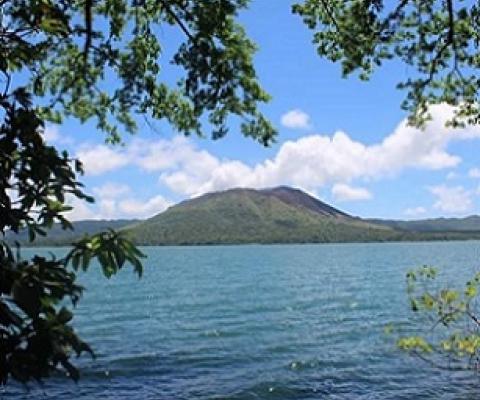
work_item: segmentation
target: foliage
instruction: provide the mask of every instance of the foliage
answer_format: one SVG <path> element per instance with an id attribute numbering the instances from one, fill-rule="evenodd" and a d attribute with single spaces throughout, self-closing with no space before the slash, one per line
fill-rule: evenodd
<path id="1" fill-rule="evenodd" d="M 0 0 L 0 119 L 0 232 L 27 230 L 32 241 L 39 235 L 46 235 L 56 221 L 67 229 L 72 227 L 64 214 L 69 210 L 68 199 L 74 197 L 92 202 L 76 178 L 82 173 L 81 163 L 44 142 L 42 135 L 46 123 L 60 123 L 65 116 L 85 121 L 93 119 L 111 144 L 120 142 L 122 130 L 133 133 L 137 128 L 137 115 L 164 120 L 181 133 L 205 136 L 209 130 L 214 139 L 227 135 L 230 115 L 239 118 L 241 132 L 267 146 L 274 140 L 275 131 L 257 107 L 269 99 L 258 83 L 253 63 L 254 46 L 236 20 L 238 11 L 247 6 L 248 0 L 76 0 Z M 480 61 L 477 54 L 480 8 L 474 3 L 454 5 L 453 0 L 401 0 L 391 10 L 383 0 L 306 0 L 292 8 L 315 33 L 314 40 L 319 54 L 333 61 L 341 61 L 344 76 L 357 72 L 365 80 L 387 60 L 398 59 L 414 69 L 414 76 L 397 86 L 408 91 L 403 107 L 410 112 L 413 124 L 422 125 L 428 117 L 428 105 L 438 103 L 452 104 L 457 112 L 451 124 L 477 124 L 480 116 L 477 71 Z M 78 373 L 69 360 L 71 352 L 81 353 L 90 349 L 76 336 L 69 323 L 71 315 L 65 305 L 65 298 L 77 303 L 82 290 L 75 282 L 75 268 L 87 268 L 92 259 L 98 259 L 106 275 L 110 276 L 129 261 L 140 275 L 140 253 L 124 238 L 112 232 L 104 232 L 76 243 L 69 255 L 59 259 L 36 256 L 26 261 L 4 240 L 0 240 L 0 382 L 5 383 L 10 376 L 23 382 L 47 376 L 61 364 L 73 379 Z M 158 34 L 168 25 L 178 28 L 183 38 L 170 41 L 178 44 L 169 65 L 160 63 L 168 56 Z M 162 79 L 162 71 L 174 67 L 172 75 L 181 76 L 175 86 Z M 334 239 L 341 224 L 329 222 L 325 231 Z M 430 350 L 429 344 L 413 340 L 407 347 Z M 268 232 L 286 223 L 283 217 L 272 225 L 265 225 Z M 352 229 L 349 234 L 358 237 L 358 232 Z"/>
<path id="2" fill-rule="evenodd" d="M 85 238 L 83 242 L 77 243 L 66 257 L 58 259 L 36 255 L 29 260 L 22 258 L 20 248 L 14 249 L 4 240 L 0 240 L 0 383 L 5 384 L 10 377 L 23 382 L 46 377 L 60 365 L 72 379 L 78 379 L 78 372 L 69 360 L 71 353 L 92 352 L 88 345 L 79 338 L 69 324 L 73 316 L 65 300 L 70 299 L 74 306 L 81 296 L 83 288 L 77 284 L 75 270 L 81 265 L 86 270 L 90 258 L 98 258 L 107 275 L 122 267 L 127 261 L 133 264 L 137 273 L 141 273 L 139 258 L 143 256 L 131 243 L 114 233 L 104 233 Z M 20 87 L 10 93 L 6 91 L 0 99 L 4 117 L 0 130 L 0 232 L 26 230 L 32 242 L 38 234 L 45 235 L 54 222 L 59 222 L 64 229 L 72 227 L 63 214 L 71 208 L 66 205 L 66 196 L 72 196 L 89 201 L 93 200 L 82 192 L 82 186 L 76 179 L 76 174 L 83 172 L 81 163 L 45 144 L 41 136 L 42 122 L 32 105 L 31 96 L 25 88 Z"/>
<path id="3" fill-rule="evenodd" d="M 478 370 L 480 366 L 480 320 L 478 310 L 478 291 L 480 283 L 480 273 L 476 274 L 471 280 L 467 282 L 463 290 L 454 290 L 446 288 L 433 288 L 438 271 L 433 267 L 425 266 L 418 270 L 407 272 L 407 287 L 412 311 L 423 315 L 431 324 L 429 335 L 418 335 L 402 337 L 398 341 L 399 348 L 424 360 L 437 367 L 447 369 L 464 369 Z"/>
<path id="4" fill-rule="evenodd" d="M 252 60 L 255 47 L 235 20 L 239 9 L 246 7 L 247 0 L 184 1 L 180 0 L 84 0 L 80 1 L 24 0 L 12 1 L 0 0 L 0 334 L 0 385 L 12 378 L 24 382 L 43 379 L 61 366 L 73 380 L 79 378 L 69 356 L 92 351 L 75 333 L 70 323 L 73 316 L 67 300 L 75 306 L 84 289 L 76 283 L 76 269 L 86 268 L 96 259 L 108 278 L 127 263 L 133 265 L 135 272 L 140 276 L 142 253 L 124 237 L 112 231 L 87 236 L 74 245 L 66 256 L 59 258 L 36 255 L 30 259 L 24 259 L 20 248 L 15 249 L 5 239 L 6 233 L 26 231 L 32 244 L 38 235 L 45 236 L 56 222 L 66 230 L 73 227 L 64 214 L 72 208 L 68 204 L 72 198 L 93 202 L 77 179 L 83 173 L 81 162 L 45 143 L 42 135 L 47 123 L 59 123 L 66 117 L 96 121 L 97 128 L 106 133 L 106 141 L 120 143 L 122 130 L 135 133 L 137 115 L 165 120 L 181 133 L 204 135 L 208 129 L 216 139 L 227 134 L 227 123 L 231 115 L 239 118 L 242 133 L 268 145 L 276 133 L 257 107 L 269 98 L 258 84 Z M 167 25 L 176 26 L 183 35 L 170 62 L 182 72 L 176 87 L 161 80 L 163 50 L 159 32 Z"/>
<path id="5" fill-rule="evenodd" d="M 86 270 L 93 259 L 98 259 L 106 276 L 110 277 L 127 262 L 133 264 L 136 273 L 141 277 L 142 269 L 140 258 L 144 256 L 127 240 L 112 231 L 95 235 L 75 244 L 66 256 L 58 259 L 54 256 L 46 257 L 36 255 L 30 260 L 23 259 L 19 251 L 15 254 L 5 242 L 1 242 L 0 255 L 1 268 L 0 273 L 1 290 L 0 309 L 0 383 L 5 384 L 10 377 L 25 383 L 33 379 L 39 380 L 48 376 L 60 366 L 64 368 L 68 376 L 75 380 L 79 379 L 79 372 L 69 360 L 72 354 L 81 355 L 84 351 L 93 355 L 92 349 L 79 338 L 69 323 L 74 316 L 65 300 L 70 300 L 75 307 L 84 289 L 76 283 L 76 272 L 80 267 Z"/>
<path id="6" fill-rule="evenodd" d="M 257 108 L 257 104 L 268 100 L 269 96 L 259 86 L 252 60 L 255 47 L 235 20 L 238 10 L 247 6 L 247 0 L 221 0 L 199 1 L 169 0 L 121 1 L 115 0 L 55 1 L 47 0 L 2 1 L 3 29 L 0 44 L 0 53 L 5 54 L 0 70 L 9 73 L 27 68 L 32 75 L 32 92 L 38 96 L 48 96 L 49 101 L 39 110 L 46 121 L 60 122 L 63 113 L 85 121 L 91 118 L 96 119 L 98 128 L 108 133 L 108 141 L 120 142 L 118 123 L 130 133 L 136 130 L 135 114 L 148 115 L 156 119 L 165 119 L 181 133 L 204 135 L 200 117 L 207 116 L 214 139 L 221 137 L 228 133 L 227 118 L 232 114 L 241 118 L 241 130 L 245 135 L 254 137 L 264 144 L 270 143 L 275 131 Z M 175 88 L 160 79 L 162 70 L 169 66 L 159 63 L 164 55 L 159 32 L 165 25 L 176 25 L 184 35 L 185 40 L 179 42 L 171 63 L 183 70 L 183 76 Z"/>
<path id="7" fill-rule="evenodd" d="M 373 0 L 306 0 L 293 6 L 293 12 L 301 16 L 306 25 L 314 32 L 313 40 L 319 55 L 333 62 L 340 62 L 344 77 L 357 72 L 361 80 L 368 80 L 374 71 L 390 60 L 400 61 L 413 73 L 409 78 L 398 84 L 398 88 L 406 90 L 407 94 L 402 107 L 410 112 L 410 122 L 420 126 L 428 119 L 428 105 L 445 103 L 456 107 L 456 113 L 450 123 L 454 125 L 477 124 L 480 120 L 478 71 L 480 67 L 479 49 L 480 9 L 477 2 L 455 2 L 451 0 L 405 0 L 395 1 Z"/>

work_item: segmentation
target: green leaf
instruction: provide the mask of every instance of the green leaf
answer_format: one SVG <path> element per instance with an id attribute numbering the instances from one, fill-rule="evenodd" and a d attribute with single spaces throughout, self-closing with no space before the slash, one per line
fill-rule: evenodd
<path id="1" fill-rule="evenodd" d="M 62 307 L 57 316 L 58 321 L 63 324 L 67 324 L 73 318 L 73 314 L 67 309 L 64 307 Z"/>
<path id="2" fill-rule="evenodd" d="M 16 281 L 13 286 L 12 292 L 13 298 L 18 306 L 30 317 L 33 318 L 37 316 L 39 312 L 41 304 L 40 295 L 39 289 L 33 286 L 28 286 L 22 282 Z"/>

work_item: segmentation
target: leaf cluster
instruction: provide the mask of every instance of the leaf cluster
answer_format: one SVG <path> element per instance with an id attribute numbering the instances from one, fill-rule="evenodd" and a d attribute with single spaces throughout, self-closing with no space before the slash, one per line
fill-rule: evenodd
<path id="1" fill-rule="evenodd" d="M 70 360 L 72 354 L 93 353 L 89 346 L 77 336 L 70 323 L 73 316 L 66 299 L 74 306 L 80 298 L 84 289 L 76 283 L 76 272 L 80 262 L 84 271 L 96 258 L 100 263 L 105 275 L 110 277 L 127 263 L 133 264 L 136 274 L 141 275 L 142 267 L 140 259 L 144 255 L 128 241 L 112 231 L 86 237 L 74 245 L 71 251 L 63 258 L 34 256 L 30 259 L 22 258 L 20 248 L 14 249 L 5 240 L 5 233 L 27 230 L 32 243 L 38 235 L 46 235 L 54 223 L 60 223 L 63 229 L 71 229 L 72 225 L 63 214 L 71 208 L 67 204 L 68 196 L 89 201 L 94 200 L 84 193 L 76 175 L 82 173 L 82 163 L 70 158 L 66 152 L 59 153 L 55 148 L 46 144 L 41 135 L 44 125 L 32 105 L 31 95 L 24 87 L 0 95 L 0 109 L 4 116 L 0 129 L 0 348 L 0 383 L 5 384 L 10 377 L 25 383 L 33 379 L 40 380 L 60 367 L 73 379 L 78 379 L 79 373 Z"/>
<path id="2" fill-rule="evenodd" d="M 58 0 L 0 0 L 0 383 L 4 384 L 11 378 L 24 382 L 40 380 L 59 368 L 76 380 L 80 374 L 70 360 L 71 354 L 94 353 L 77 335 L 70 324 L 73 315 L 69 304 L 75 307 L 84 289 L 75 282 L 78 269 L 86 270 L 94 261 L 98 262 L 105 276 L 110 277 L 129 263 L 138 275 L 142 274 L 141 253 L 128 239 L 113 231 L 82 237 L 63 258 L 36 256 L 30 259 L 23 259 L 18 243 L 16 249 L 4 239 L 7 233 L 28 232 L 30 244 L 34 244 L 38 236 L 48 236 L 49 231 L 56 223 L 66 230 L 74 228 L 65 216 L 72 198 L 93 202 L 78 180 L 83 171 L 81 162 L 47 144 L 43 138 L 46 123 L 61 123 L 65 117 L 74 117 L 82 122 L 93 120 L 111 144 L 120 142 L 122 130 L 133 134 L 137 128 L 138 115 L 165 121 L 181 133 L 205 136 L 209 129 L 213 138 L 223 137 L 228 131 L 229 117 L 239 118 L 242 133 L 268 146 L 274 139 L 275 131 L 257 107 L 270 99 L 259 85 L 253 63 L 255 47 L 236 20 L 239 11 L 247 6 L 247 0 L 219 0 L 197 1 L 173 0 Z M 165 60 L 182 72 L 175 85 L 162 77 L 165 57 L 161 31 L 168 25 L 178 29 L 182 37 L 171 60 Z"/>
<path id="3" fill-rule="evenodd" d="M 293 12 L 299 15 L 310 29 L 314 31 L 313 41 L 320 56 L 341 64 L 344 77 L 357 72 L 361 80 L 368 80 L 374 71 L 387 61 L 395 59 L 403 63 L 411 73 L 407 79 L 398 83 L 397 87 L 407 92 L 402 107 L 410 113 L 410 123 L 421 127 L 429 118 L 428 109 L 430 105 L 443 103 L 455 107 L 455 115 L 448 123 L 454 126 L 479 123 L 480 109 L 478 104 L 480 82 L 478 75 L 480 60 L 478 55 L 480 43 L 480 9 L 476 2 L 445 0 L 402 0 L 394 2 L 379 0 L 307 0 L 293 6 Z"/>
<path id="4" fill-rule="evenodd" d="M 5 385 L 10 377 L 24 383 L 33 379 L 39 381 L 62 367 L 67 376 L 75 380 L 79 379 L 79 372 L 70 359 L 72 355 L 80 356 L 84 352 L 94 355 L 93 350 L 76 333 L 70 324 L 74 313 L 69 309 L 68 300 L 72 306 L 76 305 L 85 289 L 76 283 L 76 271 L 80 268 L 86 270 L 94 260 L 98 260 L 106 277 L 110 277 L 127 263 L 132 264 L 136 273 L 141 277 L 142 267 L 140 260 L 144 255 L 127 241 L 114 232 L 105 232 L 86 238 L 75 244 L 65 257 L 57 259 L 53 254 L 49 258 L 36 255 L 30 260 L 22 259 L 19 248 L 16 253 L 4 242 L 0 240 L 0 350 L 0 383 Z"/>
<path id="5" fill-rule="evenodd" d="M 121 141 L 121 129 L 131 133 L 137 130 L 137 114 L 157 120 L 163 119 L 181 133 L 205 136 L 209 130 L 213 138 L 223 137 L 228 131 L 228 118 L 235 115 L 240 121 L 241 131 L 268 146 L 275 136 L 275 130 L 258 109 L 259 104 L 269 101 L 269 97 L 259 85 L 253 63 L 253 55 L 256 49 L 236 20 L 238 11 L 248 5 L 246 0 L 217 0 L 201 1 L 167 0 L 121 1 L 115 0 L 56 1 L 46 0 L 2 1 L 3 22 L 0 31 L 0 53 L 6 56 L 0 63 L 0 70 L 19 71 L 27 69 L 31 75 L 31 90 L 37 97 L 49 99 L 38 108 L 42 119 L 59 123 L 64 115 L 75 117 L 82 121 L 95 120 L 98 128 L 107 133 L 109 142 Z M 183 37 L 171 60 L 166 59 L 160 32 L 168 25 L 177 26 Z M 162 71 L 169 66 L 166 62 L 177 68 L 180 74 L 176 85 L 162 78 Z M 201 120 L 209 121 L 204 127 Z"/>
<path id="6" fill-rule="evenodd" d="M 407 290 L 412 311 L 423 315 L 430 326 L 430 335 L 417 335 L 401 337 L 398 341 L 399 348 L 423 359 L 437 367 L 447 369 L 478 369 L 480 365 L 480 320 L 478 316 L 477 300 L 480 281 L 480 273 L 476 274 L 471 280 L 467 282 L 463 290 L 456 290 L 440 287 L 431 289 L 437 277 L 437 271 L 434 267 L 425 266 L 407 273 Z"/>

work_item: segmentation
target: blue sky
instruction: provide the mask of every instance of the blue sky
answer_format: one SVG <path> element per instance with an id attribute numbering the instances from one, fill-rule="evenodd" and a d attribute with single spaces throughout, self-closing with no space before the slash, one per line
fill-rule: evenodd
<path id="1" fill-rule="evenodd" d="M 405 125 L 405 114 L 399 107 L 404 94 L 394 88 L 396 83 L 414 72 L 395 62 L 388 64 L 366 83 L 354 78 L 342 79 L 339 66 L 320 59 L 311 43 L 311 34 L 298 17 L 291 14 L 289 3 L 253 0 L 250 9 L 242 13 L 241 19 L 250 37 L 260 46 L 254 62 L 262 85 L 274 99 L 261 108 L 279 130 L 277 143 L 267 149 L 237 133 L 234 124 L 227 138 L 217 141 L 206 139 L 180 137 L 162 122 L 155 122 L 155 131 L 141 121 L 139 134 L 124 138 L 126 146 L 108 146 L 103 143 L 104 136 L 90 124 L 81 125 L 75 121 L 66 121 L 62 126 L 49 126 L 46 131 L 47 140 L 79 157 L 85 164 L 86 174 L 82 179 L 88 192 L 96 196 L 97 204 L 90 206 L 74 201 L 73 219 L 96 218 L 142 218 L 156 214 L 175 202 L 210 191 L 238 187 L 265 187 L 287 185 L 298 187 L 343 210 L 358 216 L 407 219 L 443 216 L 462 216 L 479 213 L 480 187 L 480 163 L 477 155 L 480 136 L 480 128 L 475 127 L 454 131 L 446 129 L 443 124 L 452 111 L 444 105 L 432 109 L 433 121 L 423 132 Z M 177 33 L 167 27 L 161 34 L 166 38 Z M 166 79 L 171 79 L 173 73 L 167 72 Z"/>

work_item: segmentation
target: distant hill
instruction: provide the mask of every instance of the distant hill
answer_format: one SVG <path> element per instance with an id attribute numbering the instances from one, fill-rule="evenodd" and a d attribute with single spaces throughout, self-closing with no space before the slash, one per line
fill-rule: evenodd
<path id="1" fill-rule="evenodd" d="M 480 216 L 473 216 L 465 218 L 443 218 L 412 221 L 370 219 L 362 219 L 347 214 L 297 189 L 282 186 L 270 189 L 234 189 L 206 194 L 196 198 L 184 201 L 147 220 L 79 221 L 74 223 L 75 231 L 62 231 L 59 226 L 55 226 L 46 238 L 39 237 L 34 244 L 38 246 L 57 245 L 67 245 L 86 234 L 91 234 L 110 228 L 121 231 L 139 245 L 194 245 L 260 243 L 308 243 L 445 240 L 480 239 Z M 25 232 L 19 235 L 7 235 L 10 241 L 17 240 L 25 244 L 29 241 Z"/>
<path id="2" fill-rule="evenodd" d="M 476 215 L 463 218 L 441 218 L 417 220 L 391 220 L 371 219 L 367 220 L 372 223 L 387 226 L 392 228 L 406 231 L 421 232 L 480 232 L 480 216 Z"/>
<path id="3" fill-rule="evenodd" d="M 137 222 L 137 220 L 85 220 L 73 222 L 74 230 L 63 230 L 60 225 L 56 224 L 48 232 L 48 236 L 44 237 L 38 235 L 34 241 L 35 246 L 49 246 L 64 245 L 72 243 L 76 239 L 80 238 L 86 234 L 92 234 L 111 229 L 117 230 L 133 224 Z M 11 232 L 7 233 L 6 240 L 11 243 L 17 241 L 23 244 L 28 244 L 28 232 L 25 230 L 17 234 Z"/>
<path id="4" fill-rule="evenodd" d="M 393 240 L 398 234 L 394 229 L 355 218 L 322 202 L 302 191 L 286 187 L 260 190 L 246 189 L 233 189 L 221 192 L 210 193 L 181 203 L 156 216 L 131 227 L 125 228 L 124 232 L 133 240 L 139 244 L 158 245 L 183 244 L 284 243 L 331 242 L 345 242 Z"/>

